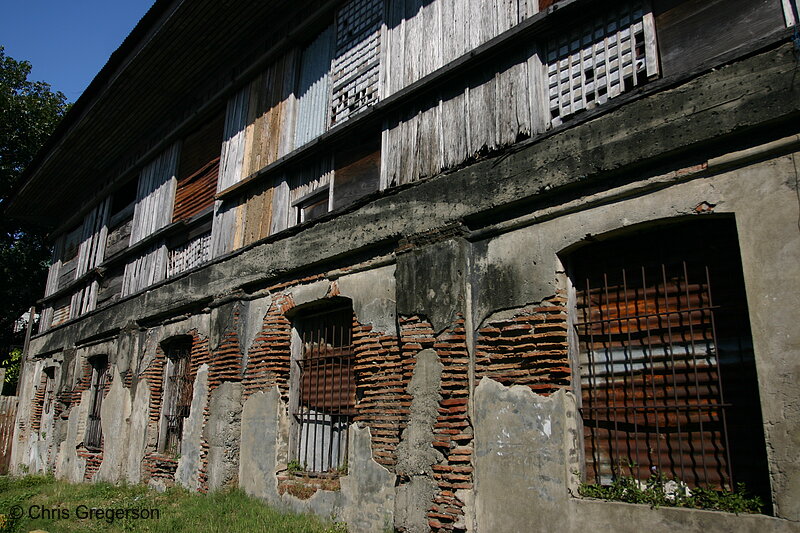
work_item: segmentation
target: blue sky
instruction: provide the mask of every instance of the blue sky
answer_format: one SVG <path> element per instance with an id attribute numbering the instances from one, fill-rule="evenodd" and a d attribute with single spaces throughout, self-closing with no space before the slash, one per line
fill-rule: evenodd
<path id="1" fill-rule="evenodd" d="M 33 66 L 30 80 L 47 82 L 56 90 L 62 91 L 72 103 L 76 100 L 153 3 L 154 0 L 25 0 L 3 0 L 0 21 L 0 45 L 4 46 L 6 55 L 18 60 L 28 60 Z"/>

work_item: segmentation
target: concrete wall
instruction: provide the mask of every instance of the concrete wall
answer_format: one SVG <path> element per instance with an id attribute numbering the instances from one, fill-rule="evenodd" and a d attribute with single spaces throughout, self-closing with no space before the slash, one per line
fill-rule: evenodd
<path id="1" fill-rule="evenodd" d="M 13 460 L 16 472 L 53 470 L 66 479 L 145 482 L 159 488 L 175 483 L 204 492 L 234 485 L 276 506 L 345 519 L 353 531 L 463 531 L 626 530 L 798 531 L 800 486 L 798 411 L 800 407 L 800 333 L 794 295 L 800 293 L 800 209 L 797 174 L 800 143 L 796 126 L 797 88 L 790 83 L 796 64 L 787 46 L 735 64 L 627 106 L 574 129 L 557 132 L 540 143 L 376 199 L 359 209 L 254 247 L 35 338 L 23 377 Z M 588 500 L 575 497 L 582 464 L 581 426 L 572 374 L 576 352 L 569 342 L 570 284 L 561 261 L 583 243 L 674 220 L 733 216 L 738 231 L 756 360 L 775 517 L 667 509 Z M 325 483 L 294 475 L 289 468 L 296 372 L 291 364 L 293 319 L 306 308 L 333 299 L 351 302 L 357 324 L 354 333 L 358 404 L 350 435 L 346 474 Z M 161 343 L 178 335 L 192 337 L 193 398 L 189 418 L 185 421 L 180 457 L 163 453 L 163 389 L 165 356 Z M 108 355 L 113 376 L 101 410 L 105 443 L 100 453 L 81 447 L 91 395 L 86 378 L 89 357 L 101 354 Z M 42 371 L 54 366 L 59 397 L 50 413 L 40 413 Z M 547 330 L 532 346 L 508 340 L 512 328 L 533 335 Z M 769 103 L 777 92 L 785 107 Z M 502 359 L 513 352 L 513 364 Z"/>

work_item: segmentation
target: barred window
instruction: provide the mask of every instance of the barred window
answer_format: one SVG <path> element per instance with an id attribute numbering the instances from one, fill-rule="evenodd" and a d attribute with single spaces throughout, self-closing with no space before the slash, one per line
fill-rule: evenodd
<path id="1" fill-rule="evenodd" d="M 164 404 L 163 410 L 164 422 L 163 452 L 176 455 L 180 452 L 184 423 L 185 419 L 189 417 L 193 391 L 193 384 L 190 374 L 190 364 L 191 338 L 177 338 L 164 344 L 164 349 L 167 359 L 167 369 L 163 392 Z"/>
<path id="2" fill-rule="evenodd" d="M 87 427 L 84 441 L 84 445 L 88 448 L 93 448 L 97 449 L 101 448 L 102 444 L 101 410 L 108 369 L 108 358 L 104 355 L 94 357 L 89 361 L 92 368 L 92 373 L 90 389 L 91 396 Z"/>
<path id="3" fill-rule="evenodd" d="M 627 476 L 643 481 L 655 474 L 696 486 L 731 489 L 743 481 L 751 492 L 768 496 L 769 490 L 761 413 L 745 295 L 734 223 L 728 219 L 678 224 L 627 238 L 595 243 L 570 256 L 569 260 L 577 298 L 577 336 L 580 352 L 579 368 L 586 474 L 588 483 L 609 484 L 618 477 Z"/>
<path id="4" fill-rule="evenodd" d="M 295 359 L 296 378 L 294 382 L 296 392 L 294 417 L 295 425 L 291 457 L 302 469 L 311 474 L 340 473 L 346 470 L 349 439 L 348 428 L 352 420 L 356 400 L 353 362 L 352 329 L 354 318 L 352 307 L 348 305 L 315 313 L 305 313 L 295 321 L 295 327 L 301 344 Z"/>

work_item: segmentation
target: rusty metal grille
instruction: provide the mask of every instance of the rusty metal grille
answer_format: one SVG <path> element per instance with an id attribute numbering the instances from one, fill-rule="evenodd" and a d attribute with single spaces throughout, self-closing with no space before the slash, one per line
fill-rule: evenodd
<path id="1" fill-rule="evenodd" d="M 90 388 L 91 394 L 91 400 L 84 445 L 88 448 L 100 449 L 102 444 L 101 410 L 108 369 L 108 365 L 107 358 L 103 357 L 92 362 L 92 380 Z"/>
<path id="2" fill-rule="evenodd" d="M 341 473 L 345 471 L 349 441 L 348 428 L 353 416 L 356 399 L 353 363 L 352 329 L 354 316 L 350 307 L 303 318 L 299 327 L 302 340 L 302 355 L 296 361 L 299 377 L 298 407 L 294 415 L 298 428 L 293 457 L 307 473 Z"/>
<path id="3" fill-rule="evenodd" d="M 164 411 L 166 424 L 165 443 L 165 452 L 174 455 L 180 453 L 184 421 L 189 417 L 193 392 L 193 383 L 189 374 L 190 366 L 190 357 L 191 343 L 181 343 L 169 347 L 167 356 L 171 361 L 171 371 L 167 378 L 166 403 Z"/>
<path id="4" fill-rule="evenodd" d="M 703 250 L 702 240 L 694 246 L 657 236 L 651 242 L 633 241 L 626 247 L 612 247 L 603 254 L 583 254 L 583 274 L 575 278 L 578 320 L 576 327 L 580 351 L 580 381 L 587 482 L 607 485 L 619 476 L 631 476 L 642 481 L 654 474 L 683 481 L 690 487 L 733 488 L 735 482 L 745 480 L 755 493 L 763 488 L 759 462 L 765 457 L 754 365 L 736 242 L 726 242 L 735 253 L 714 253 L 724 242 Z M 664 262 L 647 261 L 648 250 L 656 249 L 661 258 Z"/>

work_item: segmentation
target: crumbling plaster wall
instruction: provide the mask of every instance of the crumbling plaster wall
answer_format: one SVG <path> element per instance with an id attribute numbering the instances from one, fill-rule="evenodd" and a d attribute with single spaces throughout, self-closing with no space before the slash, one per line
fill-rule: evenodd
<path id="1" fill-rule="evenodd" d="M 597 235 L 657 219 L 734 213 L 739 228 L 770 456 L 776 510 L 780 516 L 797 520 L 798 466 L 793 454 L 797 450 L 798 350 L 796 312 L 786 295 L 798 294 L 797 164 L 785 155 L 736 170 L 714 170 L 690 179 L 683 174 L 652 176 L 640 188 L 621 186 L 614 194 L 588 192 L 544 208 L 539 204 L 528 208 L 529 217 L 487 234 L 447 239 L 397 256 L 397 271 L 383 277 L 383 287 L 397 279 L 397 297 L 382 299 L 369 323 L 388 329 L 415 316 L 420 330 L 429 325 L 432 332 L 416 335 L 435 349 L 435 333 L 448 329 L 448 322 L 463 316 L 463 336 L 473 358 L 476 330 L 501 311 L 512 312 L 545 301 L 566 288 L 557 254 L 589 235 Z M 178 302 L 212 307 L 225 324 L 230 314 L 212 300 L 248 284 L 259 284 L 311 263 L 317 264 L 406 235 L 429 231 L 466 219 L 467 226 L 481 228 L 508 203 L 603 176 L 608 172 L 628 172 L 642 161 L 695 148 L 700 143 L 797 112 L 796 65 L 788 45 L 773 54 L 752 57 L 553 136 L 499 160 L 489 159 L 378 200 L 332 220 L 302 229 L 299 234 L 247 249 L 233 256 L 33 340 L 32 353 L 67 352 L 76 341 L 115 330 L 135 319 L 148 324 L 174 312 Z M 274 471 L 286 460 L 281 434 L 288 432 L 288 417 L 279 392 L 273 388 L 250 395 L 242 406 L 239 477 L 242 486 L 261 497 L 320 512 L 338 509 L 355 524 L 384 525 L 394 507 L 394 474 L 376 464 L 366 431 L 357 429 L 353 447 L 364 460 L 358 476 L 343 478 L 341 492 L 320 491 L 304 504 L 277 493 Z M 795 527 L 784 520 L 748 516 L 743 521 L 719 513 L 661 510 L 567 498 L 570 477 L 561 464 L 571 456 L 568 437 L 561 444 L 564 456 L 520 463 L 533 478 L 545 480 L 539 490 L 540 505 L 522 505 L 512 515 L 485 517 L 494 495 L 483 488 L 497 481 L 493 468 L 465 445 L 458 448 L 476 469 L 475 503 L 469 501 L 470 483 L 459 489 L 464 518 L 457 528 L 482 530 L 487 518 L 509 530 L 526 530 L 538 521 L 532 509 L 548 509 L 548 501 L 567 501 L 558 524 L 570 530 L 636 524 L 667 531 L 708 517 L 708 528 L 719 524 L 742 530 L 755 524 L 777 530 Z M 469 401 L 469 409 L 455 414 L 468 421 L 463 436 L 474 430 L 476 451 L 486 450 L 486 428 L 478 415 L 509 394 L 533 410 L 566 427 L 571 409 L 566 392 L 551 391 L 548 398 L 495 386 L 485 379 L 486 386 L 470 398 L 447 398 L 459 407 Z M 271 297 L 231 305 L 247 318 L 240 335 L 245 352 L 261 323 L 259 314 L 272 305 Z M 353 296 L 358 315 L 371 307 L 354 295 L 377 284 L 346 289 L 346 275 L 336 281 L 343 296 Z M 357 493 L 377 496 L 357 509 L 343 500 L 363 480 Z M 331 284 L 320 283 L 302 296 L 299 288 L 293 295 L 302 301 L 327 295 Z M 525 435 L 546 434 L 535 415 L 527 428 L 514 427 Z M 525 491 L 519 474 L 503 491 Z M 397 321 L 379 317 L 397 301 Z M 695 207 L 705 204 L 713 212 L 699 215 Z M 474 388 L 474 361 L 469 360 L 469 378 Z M 31 391 L 36 384 L 35 376 L 25 380 Z M 635 183 L 648 176 L 626 176 Z M 402 371 L 410 378 L 414 367 Z M 609 140 L 608 131 L 619 132 Z"/>
<path id="2" fill-rule="evenodd" d="M 610 202 L 601 202 L 592 207 L 593 196 L 582 198 L 585 208 L 557 213 L 539 213 L 542 221 L 495 237 L 478 244 L 473 275 L 475 320 L 479 325 L 499 307 L 520 308 L 558 291 L 566 282 L 558 255 L 580 241 L 640 224 L 691 216 L 734 214 L 739 235 L 753 337 L 776 516 L 796 522 L 800 518 L 796 504 L 800 470 L 796 455 L 799 432 L 795 416 L 800 402 L 799 372 L 800 344 L 795 303 L 788 295 L 800 292 L 800 236 L 796 160 L 798 153 L 789 153 L 737 168 L 706 172 L 693 179 L 673 181 L 643 195 L 632 190 Z M 748 517 L 745 521 L 728 514 L 671 510 L 654 516 L 648 507 L 583 501 L 566 497 L 575 480 L 562 463 L 577 449 L 571 437 L 564 441 L 560 455 L 547 452 L 550 441 L 528 448 L 539 421 L 536 416 L 520 428 L 496 413 L 515 394 L 522 411 L 547 414 L 562 424 L 576 418 L 574 401 L 542 408 L 543 397 L 523 395 L 518 388 L 503 389 L 489 381 L 482 382 L 475 396 L 477 524 L 480 530 L 549 530 L 556 514 L 570 517 L 569 530 L 580 531 L 587 527 L 606 529 L 625 524 L 632 531 L 646 523 L 649 530 L 667 531 L 693 524 L 717 531 L 747 531 L 756 526 L 770 530 L 797 530 L 797 523 L 765 517 Z M 507 450 L 523 445 L 521 456 L 538 455 L 537 459 L 527 463 L 523 458 L 515 470 L 498 458 L 508 451 L 499 449 L 497 434 L 513 439 Z M 518 494 L 530 494 L 527 505 L 513 505 Z M 503 492 L 492 485 L 502 480 Z M 489 416 L 491 427 L 483 426 Z M 509 512 L 492 511 L 508 507 Z M 526 418 L 511 417 L 519 422 Z"/>

